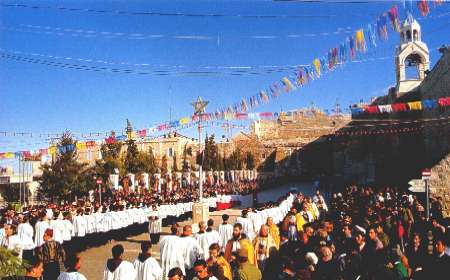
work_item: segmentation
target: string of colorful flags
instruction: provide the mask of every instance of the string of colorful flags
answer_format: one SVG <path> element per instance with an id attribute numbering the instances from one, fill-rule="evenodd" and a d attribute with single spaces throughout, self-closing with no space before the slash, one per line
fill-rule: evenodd
<path id="1" fill-rule="evenodd" d="M 313 81 L 320 78 L 325 74 L 334 70 L 339 66 L 352 61 L 356 59 L 357 55 L 366 53 L 369 48 L 376 48 L 380 42 L 388 41 L 389 24 L 394 32 L 400 32 L 401 21 L 396 4 L 387 11 L 380 15 L 374 23 L 370 23 L 365 27 L 358 29 L 354 34 L 347 37 L 344 41 L 332 48 L 324 55 L 316 58 L 309 64 L 298 68 L 290 74 L 282 78 L 268 87 L 249 97 L 244 97 L 240 101 L 228 106 L 219 108 L 217 112 L 221 113 L 246 112 L 255 108 L 260 105 L 269 103 L 272 100 L 277 98 L 283 93 L 289 93 L 307 85 Z M 418 1 L 417 7 L 421 15 L 425 17 L 429 14 L 430 10 L 429 1 L 425 0 Z M 444 1 L 434 0 L 434 7 L 441 5 Z"/>
<path id="2" fill-rule="evenodd" d="M 64 153 L 74 151 L 78 153 L 85 151 L 91 151 L 95 149 L 100 145 L 104 143 L 109 144 L 119 142 L 124 142 L 130 139 L 149 140 L 155 139 L 162 136 L 162 132 L 167 133 L 167 130 L 174 132 L 194 126 L 197 122 L 189 121 L 189 123 L 183 123 L 185 124 L 175 126 L 175 122 L 171 122 L 172 125 L 163 126 L 159 125 L 157 130 L 151 130 L 143 129 L 132 132 L 126 135 L 117 135 L 113 134 L 105 139 L 101 139 L 85 141 L 77 141 L 76 144 L 70 144 L 62 146 L 58 145 L 51 145 L 47 148 L 43 148 L 36 151 L 28 151 L 30 150 L 11 152 L 0 152 L 0 159 L 12 159 L 29 158 L 37 155 L 40 156 L 54 155 L 58 153 Z M 226 124 L 215 121 L 206 114 L 202 118 L 205 122 L 204 126 L 213 126 L 225 128 L 242 128 L 240 129 L 248 128 L 248 126 L 233 124 Z M 267 117 L 269 114 L 265 113 L 261 114 Z M 277 113 L 271 114 L 277 116 Z M 243 119 L 242 115 L 240 119 Z M 190 118 L 191 120 L 195 118 Z"/>
<path id="3" fill-rule="evenodd" d="M 377 114 L 383 114 L 395 112 L 415 111 L 430 110 L 441 107 L 441 108 L 450 106 L 450 97 L 444 97 L 437 99 L 429 99 L 420 101 L 416 101 L 400 103 L 396 103 L 384 105 L 369 105 L 362 107 L 356 107 L 350 108 L 352 116 L 356 116 L 364 114 L 368 114 L 372 115 Z"/>

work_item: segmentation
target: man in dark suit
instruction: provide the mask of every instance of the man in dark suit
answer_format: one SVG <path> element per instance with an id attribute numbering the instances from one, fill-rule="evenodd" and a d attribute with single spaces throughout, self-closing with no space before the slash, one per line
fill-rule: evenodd
<path id="1" fill-rule="evenodd" d="M 449 275 L 450 271 L 450 256 L 446 255 L 445 252 L 445 248 L 446 244 L 444 238 L 440 237 L 436 239 L 435 244 L 435 254 L 432 259 L 430 263 L 430 265 L 428 269 L 427 274 L 434 277 L 438 276 L 439 277 L 434 279 L 443 279 Z"/>

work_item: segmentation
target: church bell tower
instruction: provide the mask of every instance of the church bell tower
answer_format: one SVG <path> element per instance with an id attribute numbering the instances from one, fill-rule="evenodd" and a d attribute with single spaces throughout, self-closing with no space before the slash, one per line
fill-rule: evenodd
<path id="1" fill-rule="evenodd" d="M 400 35 L 400 44 L 397 48 L 396 53 L 396 76 L 397 82 L 396 86 L 397 98 L 404 94 L 417 88 L 424 79 L 426 70 L 429 70 L 430 61 L 429 60 L 429 51 L 427 46 L 421 39 L 421 27 L 411 14 L 410 14 L 401 26 Z"/>

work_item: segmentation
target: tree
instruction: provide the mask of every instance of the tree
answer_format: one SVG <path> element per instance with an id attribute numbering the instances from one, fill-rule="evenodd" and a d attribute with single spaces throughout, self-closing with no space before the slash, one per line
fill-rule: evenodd
<path id="1" fill-rule="evenodd" d="M 12 251 L 2 247 L 0 247 L 0 279 L 3 279 L 4 277 L 13 276 L 17 276 L 24 275 L 25 273 L 25 263 L 12 252 Z"/>
<path id="2" fill-rule="evenodd" d="M 85 190 L 79 188 L 79 181 L 84 169 L 86 165 L 77 161 L 76 141 L 74 140 L 69 132 L 65 132 L 57 144 L 57 148 L 56 159 L 50 164 L 46 164 L 41 167 L 42 171 L 42 175 L 39 179 L 40 185 L 39 192 L 46 197 L 51 199 L 53 201 L 56 199 L 73 199 L 75 193 L 81 193 Z"/>
<path id="3" fill-rule="evenodd" d="M 157 164 L 156 160 L 154 156 L 152 148 L 150 147 L 148 151 L 149 152 L 140 152 L 138 157 L 139 167 L 139 172 L 145 172 L 151 174 L 157 173 L 156 172 L 158 167 Z"/>
<path id="4" fill-rule="evenodd" d="M 246 155 L 245 162 L 246 160 L 246 168 L 249 170 L 253 170 L 255 167 L 255 160 L 254 156 L 251 152 L 247 152 Z"/>
<path id="5" fill-rule="evenodd" d="M 228 157 L 226 166 L 228 169 L 229 170 L 241 170 L 243 167 L 243 158 L 241 149 L 238 146 L 229 157 Z"/>
<path id="6" fill-rule="evenodd" d="M 124 164 L 126 171 L 132 173 L 138 173 L 140 170 L 140 166 L 142 169 L 142 165 L 140 164 L 138 156 L 139 156 L 139 152 L 135 141 L 136 140 L 130 139 L 126 141 L 127 146 L 127 150 L 125 155 Z"/>
<path id="7" fill-rule="evenodd" d="M 173 160 L 173 165 L 172 170 L 173 172 L 177 172 L 179 171 L 178 168 L 178 164 L 177 155 L 178 154 L 174 153 Z"/>
<path id="8" fill-rule="evenodd" d="M 187 144 L 185 144 L 183 151 L 182 171 L 185 172 L 189 171 L 190 166 L 188 158 L 188 156 L 192 157 L 192 149 L 191 147 L 187 148 Z"/>
<path id="9" fill-rule="evenodd" d="M 168 159 L 166 155 L 163 155 L 162 159 L 161 160 L 161 175 L 163 176 L 167 174 L 168 170 Z"/>

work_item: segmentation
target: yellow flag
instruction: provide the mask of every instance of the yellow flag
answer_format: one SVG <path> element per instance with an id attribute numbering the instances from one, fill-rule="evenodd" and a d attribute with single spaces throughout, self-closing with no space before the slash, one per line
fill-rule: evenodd
<path id="1" fill-rule="evenodd" d="M 188 124 L 190 122 L 190 118 L 186 117 L 185 118 L 181 118 L 179 121 L 179 122 L 181 125 Z"/>
<path id="2" fill-rule="evenodd" d="M 315 67 L 317 77 L 320 77 L 321 73 L 320 70 L 321 72 L 321 65 L 320 60 L 316 58 L 317 59 L 314 59 L 313 63 Z"/>
<path id="3" fill-rule="evenodd" d="M 48 150 L 48 154 L 52 155 L 56 154 L 56 146 L 50 146 Z"/>

